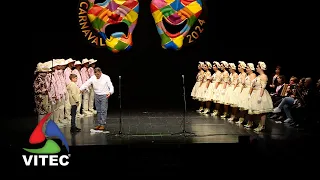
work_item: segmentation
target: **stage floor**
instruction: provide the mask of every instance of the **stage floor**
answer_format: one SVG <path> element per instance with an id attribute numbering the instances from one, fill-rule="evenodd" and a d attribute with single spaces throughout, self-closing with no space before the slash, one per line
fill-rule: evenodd
<path id="1" fill-rule="evenodd" d="M 181 111 L 160 110 L 145 112 L 137 110 L 123 111 L 123 136 L 116 136 L 119 130 L 119 112 L 110 112 L 107 125 L 110 134 L 90 134 L 90 130 L 94 124 L 95 117 L 84 118 L 77 120 L 77 124 L 83 131 L 72 136 L 68 126 L 61 129 L 67 139 L 72 157 L 69 168 L 61 168 L 61 172 L 76 174 L 80 172 L 95 172 L 97 168 L 105 167 L 111 174 L 120 169 L 130 176 L 175 174 L 181 176 L 181 172 L 187 172 L 185 175 L 202 172 L 212 173 L 212 169 L 218 167 L 226 168 L 235 167 L 239 164 L 243 167 L 249 167 L 258 162 L 259 166 L 268 161 L 278 164 L 287 164 L 291 167 L 299 162 L 304 162 L 304 168 L 310 159 L 317 161 L 320 157 L 318 145 L 319 139 L 319 133 L 315 134 L 305 131 L 299 131 L 284 124 L 277 124 L 270 120 L 267 121 L 267 131 L 263 133 L 256 133 L 243 127 L 215 117 L 199 115 L 195 112 L 187 112 L 186 130 L 195 133 L 196 137 L 186 137 L 170 134 L 182 131 L 183 115 Z M 26 117 L 10 120 L 11 124 L 4 131 L 8 131 L 5 140 L 9 141 L 7 157 L 12 169 L 18 167 L 25 168 L 21 155 L 25 154 L 22 147 L 30 147 L 29 138 L 37 123 L 37 117 Z M 32 169 L 26 167 L 24 175 L 30 174 Z M 42 147 L 44 142 L 36 147 Z M 211 165 L 203 165 L 207 163 Z"/>
<path id="2" fill-rule="evenodd" d="M 128 144 L 141 142 L 164 143 L 234 143 L 238 142 L 238 136 L 246 136 L 253 135 L 251 131 L 246 131 L 244 128 L 233 125 L 225 121 L 216 118 L 201 116 L 195 113 L 188 113 L 186 117 L 186 131 L 194 133 L 197 136 L 188 137 L 186 138 L 178 134 L 174 135 L 172 134 L 181 132 L 183 128 L 183 114 L 178 112 L 124 112 L 122 118 L 122 131 L 123 135 L 121 137 L 117 136 L 120 129 L 119 121 L 120 117 L 119 114 L 110 114 L 108 119 L 106 128 L 111 134 L 94 134 L 90 133 L 90 129 L 94 127 L 94 122 L 97 117 L 89 117 L 83 118 L 77 121 L 78 125 L 82 130 L 82 132 L 72 136 L 69 131 L 69 127 L 62 128 L 62 130 L 69 142 L 71 146 L 80 145 L 98 145 L 121 144 Z"/>
<path id="3" fill-rule="evenodd" d="M 120 116 L 119 112 L 110 112 L 108 116 L 107 125 L 107 130 L 111 132 L 108 134 L 91 134 L 90 129 L 94 127 L 94 123 L 96 116 L 82 118 L 77 120 L 77 126 L 82 129 L 82 132 L 71 135 L 69 125 L 61 129 L 65 136 L 70 146 L 105 145 L 115 145 L 139 143 L 171 143 L 175 144 L 188 143 L 237 143 L 241 137 L 250 137 L 250 139 L 277 140 L 295 140 L 295 138 L 300 138 L 304 136 L 311 136 L 311 134 L 306 132 L 301 132 L 284 124 L 277 124 L 270 120 L 267 121 L 267 129 L 265 132 L 257 133 L 251 130 L 219 118 L 201 115 L 195 112 L 188 112 L 186 116 L 186 131 L 194 133 L 196 136 L 185 137 L 180 135 L 171 135 L 182 131 L 183 127 L 183 112 L 174 110 L 158 110 L 145 112 L 140 110 L 126 111 L 122 112 L 122 131 L 123 135 L 117 136 L 120 128 L 119 123 Z M 20 119 L 19 130 L 17 128 L 13 129 L 15 135 L 12 137 L 11 141 L 22 141 L 21 137 L 25 137 L 24 141 L 30 136 L 37 123 L 36 117 L 28 117 L 30 118 Z"/>

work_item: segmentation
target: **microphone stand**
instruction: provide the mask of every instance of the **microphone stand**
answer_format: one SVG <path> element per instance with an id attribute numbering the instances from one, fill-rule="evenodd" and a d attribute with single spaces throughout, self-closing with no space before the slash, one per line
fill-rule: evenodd
<path id="1" fill-rule="evenodd" d="M 181 132 L 174 133 L 171 135 L 183 135 L 185 137 L 189 135 L 190 136 L 196 136 L 196 134 L 191 132 L 187 132 L 186 129 L 186 110 L 187 112 L 186 104 L 185 89 L 184 79 L 184 75 L 182 75 L 183 90 L 184 106 L 183 122 L 183 128 Z"/>
<path id="2" fill-rule="evenodd" d="M 119 109 L 120 107 L 119 111 L 120 109 L 119 114 L 119 129 L 118 133 L 112 134 L 108 134 L 110 135 L 121 136 L 125 134 L 122 132 L 122 108 L 121 93 L 121 76 L 119 76 L 119 93 L 118 97 L 119 101 Z"/>
<path id="3" fill-rule="evenodd" d="M 119 136 L 122 135 L 122 111 L 121 96 L 121 76 L 119 76 L 119 106 L 120 110 L 119 117 L 119 130 L 118 134 Z"/>

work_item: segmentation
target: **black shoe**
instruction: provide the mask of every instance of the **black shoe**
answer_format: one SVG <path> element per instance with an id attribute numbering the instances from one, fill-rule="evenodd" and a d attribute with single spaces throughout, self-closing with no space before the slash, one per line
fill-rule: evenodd
<path id="1" fill-rule="evenodd" d="M 71 128 L 70 131 L 70 132 L 74 132 L 72 133 L 76 132 L 80 132 L 82 130 L 80 128 L 74 127 L 75 128 Z"/>

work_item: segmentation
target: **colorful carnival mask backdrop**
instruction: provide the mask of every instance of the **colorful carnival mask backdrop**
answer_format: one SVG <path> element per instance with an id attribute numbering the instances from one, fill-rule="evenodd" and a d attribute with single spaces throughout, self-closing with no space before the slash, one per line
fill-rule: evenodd
<path id="1" fill-rule="evenodd" d="M 154 19 L 158 33 L 161 39 L 161 46 L 166 49 L 178 50 L 182 48 L 185 42 L 192 43 L 199 38 L 199 34 L 203 32 L 204 30 L 202 26 L 206 23 L 205 20 L 199 18 L 203 11 L 203 0 L 152 0 L 151 5 L 151 9 L 152 15 Z M 196 31 L 192 31 L 189 35 L 190 30 L 195 28 L 192 28 L 196 24 L 200 24 L 195 27 Z M 186 37 L 189 40 L 184 41 Z"/>
<path id="2" fill-rule="evenodd" d="M 131 49 L 133 44 L 132 40 L 133 32 L 138 22 L 139 8 L 139 0 L 80 0 L 78 14 L 80 28 L 87 41 L 96 47 L 106 47 L 114 53 Z M 151 14 L 149 9 L 143 9 L 142 11 L 148 12 L 153 18 L 161 40 L 161 46 L 165 49 L 178 50 L 185 46 L 196 43 L 204 31 L 207 19 L 207 15 L 206 0 L 140 0 L 140 3 L 147 3 L 151 8 Z M 141 21 L 143 28 L 154 28 L 154 24 L 150 24 L 149 22 Z M 144 41 L 145 36 L 143 36 L 139 41 Z"/>
<path id="3" fill-rule="evenodd" d="M 106 0 L 102 1 L 88 0 L 80 0 L 79 5 L 79 22 L 81 30 L 88 41 L 92 44 L 98 47 L 108 47 L 112 52 L 116 53 L 121 51 L 128 50 L 133 46 L 132 35 L 134 30 L 137 23 L 139 11 L 139 0 Z"/>

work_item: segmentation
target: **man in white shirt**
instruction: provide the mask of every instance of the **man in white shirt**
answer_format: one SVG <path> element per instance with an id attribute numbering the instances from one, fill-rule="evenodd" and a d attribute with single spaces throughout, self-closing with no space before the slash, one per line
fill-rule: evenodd
<path id="1" fill-rule="evenodd" d="M 97 112 L 98 111 L 94 110 L 94 93 L 93 88 L 91 85 L 89 92 L 90 90 L 89 95 L 89 111 L 94 114 L 97 114 Z M 90 59 L 89 61 L 89 65 L 90 67 L 88 69 L 89 78 L 92 78 L 90 77 L 94 76 L 94 71 L 95 65 L 97 61 L 98 60 Z"/>
<path id="2" fill-rule="evenodd" d="M 89 111 L 89 97 L 91 88 L 90 87 L 85 91 L 83 92 L 82 109 L 82 113 L 86 115 L 87 116 L 92 116 L 93 114 L 93 113 Z M 80 72 L 82 80 L 82 82 L 85 82 L 90 78 L 88 70 L 89 66 L 89 60 L 86 58 L 82 60 L 82 67 Z"/>
<path id="3" fill-rule="evenodd" d="M 95 94 L 94 99 L 97 112 L 98 122 L 97 127 L 96 125 L 95 130 L 105 130 L 108 106 L 108 98 L 114 93 L 114 89 L 113 85 L 109 76 L 102 73 L 101 69 L 97 67 L 97 68 L 94 69 L 94 76 L 93 76 L 88 80 L 80 87 L 80 91 L 82 92 L 90 87 L 90 85 L 93 85 L 93 89 Z"/>

